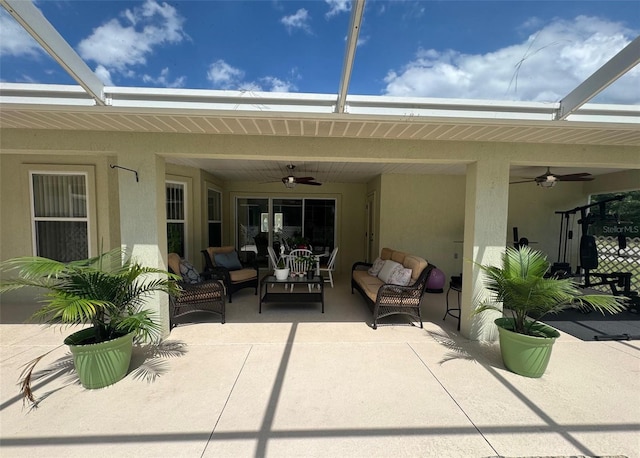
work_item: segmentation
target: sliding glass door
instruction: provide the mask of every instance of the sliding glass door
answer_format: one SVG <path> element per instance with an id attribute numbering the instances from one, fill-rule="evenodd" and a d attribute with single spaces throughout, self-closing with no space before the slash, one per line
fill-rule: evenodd
<path id="1" fill-rule="evenodd" d="M 268 230 L 269 199 L 261 198 L 238 198 L 236 207 L 237 225 L 236 243 L 239 254 L 245 261 L 256 257 L 266 259 L 267 253 L 266 249 L 268 241 Z"/>
<path id="2" fill-rule="evenodd" d="M 335 200 L 331 199 L 304 199 L 304 218 L 303 231 L 304 237 L 312 247 L 313 251 L 319 253 L 330 253 L 333 249 L 335 245 L 335 225 L 336 221 L 335 216 Z"/>
<path id="3" fill-rule="evenodd" d="M 237 222 L 237 247 L 246 260 L 255 254 L 261 265 L 268 265 L 267 246 L 272 246 L 278 255 L 281 249 L 291 249 L 300 245 L 311 246 L 313 251 L 317 253 L 329 253 L 335 247 L 336 217 L 336 199 L 290 198 L 238 198 L 236 206 Z"/>
<path id="4" fill-rule="evenodd" d="M 302 238 L 303 219 L 303 210 L 302 199 L 272 199 L 273 209 L 273 223 L 272 242 L 276 253 L 280 253 L 281 247 L 288 249 L 290 244 L 297 240 Z"/>

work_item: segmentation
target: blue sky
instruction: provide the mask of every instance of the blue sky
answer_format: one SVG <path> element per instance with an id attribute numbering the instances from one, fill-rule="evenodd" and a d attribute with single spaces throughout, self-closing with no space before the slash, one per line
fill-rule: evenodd
<path id="1" fill-rule="evenodd" d="M 349 90 L 350 94 L 435 97 L 556 102 L 640 34 L 640 1 L 367 1 Z M 36 1 L 37 7 L 107 85 L 318 93 L 336 93 L 338 89 L 352 4 L 345 0 L 283 1 L 279 0 L 245 1 L 49 1 Z M 0 10 L 0 81 L 13 82 L 74 84 L 73 80 L 23 31 L 4 10 Z M 601 93 L 595 101 L 606 103 L 640 104 L 640 68 L 635 69 Z"/>

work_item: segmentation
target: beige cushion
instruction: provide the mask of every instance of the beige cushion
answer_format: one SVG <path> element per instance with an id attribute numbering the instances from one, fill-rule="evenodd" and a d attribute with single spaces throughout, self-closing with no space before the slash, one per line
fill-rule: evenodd
<path id="1" fill-rule="evenodd" d="M 232 283 L 238 283 L 243 282 L 247 280 L 253 279 L 257 277 L 257 273 L 255 269 L 249 268 L 242 269 L 233 271 L 229 271 L 230 278 Z"/>
<path id="2" fill-rule="evenodd" d="M 424 259 L 420 257 L 411 255 L 407 255 L 404 260 L 403 266 L 412 270 L 410 285 L 411 284 L 415 283 L 420 275 L 427 266 L 428 262 Z"/>
<path id="3" fill-rule="evenodd" d="M 382 260 L 386 260 L 391 259 L 392 254 L 394 250 L 393 250 L 389 248 L 382 248 L 381 252 L 380 257 Z"/>
<path id="4" fill-rule="evenodd" d="M 176 253 L 169 253 L 168 256 L 168 266 L 174 274 L 179 275 L 180 275 L 180 256 Z"/>
<path id="5" fill-rule="evenodd" d="M 407 254 L 403 252 L 397 251 L 393 251 L 391 257 L 392 260 L 400 264 L 404 264 L 405 256 L 406 258 Z"/>
<path id="6" fill-rule="evenodd" d="M 378 290 L 383 283 L 379 278 L 369 275 L 366 270 L 354 270 L 353 273 L 353 278 L 360 286 L 363 290 L 366 295 L 374 302 L 375 302 Z"/>

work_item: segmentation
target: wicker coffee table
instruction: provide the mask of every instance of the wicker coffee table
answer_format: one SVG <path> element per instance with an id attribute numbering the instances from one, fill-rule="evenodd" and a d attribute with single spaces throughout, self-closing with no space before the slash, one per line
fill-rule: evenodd
<path id="1" fill-rule="evenodd" d="M 321 303 L 321 310 L 324 314 L 324 283 L 323 278 L 319 276 L 315 276 L 311 279 L 305 277 L 290 277 L 284 280 L 278 280 L 274 275 L 264 276 L 260 282 L 259 309 L 259 313 L 261 313 L 263 303 L 284 303 L 289 304 L 293 303 L 306 304 Z M 294 291 L 276 292 L 271 292 L 271 285 L 284 285 L 295 286 Z M 308 285 L 311 285 L 311 291 L 309 291 Z"/>

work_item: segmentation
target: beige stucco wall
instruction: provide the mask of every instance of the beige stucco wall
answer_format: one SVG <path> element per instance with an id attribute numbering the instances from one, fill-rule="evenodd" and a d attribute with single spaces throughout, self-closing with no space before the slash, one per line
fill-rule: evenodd
<path id="1" fill-rule="evenodd" d="M 636 169 L 634 170 L 630 170 L 599 176 L 598 179 L 584 184 L 584 192 L 589 195 L 596 194 L 602 194 L 619 192 L 636 190 L 640 189 L 640 169 Z M 638 162 L 640 162 L 640 150 L 638 153 Z"/>
<path id="2" fill-rule="evenodd" d="M 371 252 L 368 261 L 373 262 L 379 253 L 382 247 L 380 244 L 381 198 L 382 176 L 378 176 L 367 183 L 367 195 L 373 197 L 373 207 L 372 211 L 373 225 L 373 234 Z"/>
<path id="3" fill-rule="evenodd" d="M 380 247 L 387 247 L 411 253 L 423 257 L 443 271 L 447 276 L 460 274 L 462 266 L 462 243 L 463 238 L 465 207 L 465 177 L 449 175 L 410 175 L 390 174 L 381 177 L 380 200 L 380 222 L 379 237 Z"/>

